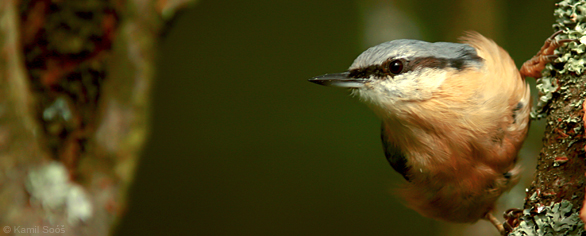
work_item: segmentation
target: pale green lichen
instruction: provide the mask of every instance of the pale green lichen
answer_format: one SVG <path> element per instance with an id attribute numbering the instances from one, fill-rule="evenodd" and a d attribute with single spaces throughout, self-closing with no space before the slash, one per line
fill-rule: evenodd
<path id="1" fill-rule="evenodd" d="M 53 220 L 61 212 L 65 211 L 68 223 L 72 225 L 76 225 L 82 221 L 87 221 L 93 215 L 93 206 L 87 193 L 77 184 L 70 181 L 67 169 L 61 163 L 53 162 L 39 168 L 32 170 L 29 174 L 26 183 L 26 188 L 31 196 L 31 203 L 35 204 L 39 203 L 46 212 L 49 220 Z"/>
<path id="2" fill-rule="evenodd" d="M 51 105 L 43 111 L 43 119 L 46 121 L 54 120 L 58 118 L 60 118 L 66 121 L 69 121 L 73 116 L 67 101 L 66 99 L 62 97 L 58 97 L 53 103 L 52 105 Z"/>
<path id="3" fill-rule="evenodd" d="M 572 204 L 566 200 L 562 200 L 561 202 L 553 204 L 549 206 L 541 207 L 538 209 L 525 209 L 523 212 L 523 216 L 520 217 L 521 222 L 519 226 L 514 229 L 513 232 L 509 233 L 509 236 L 527 236 L 538 235 L 543 236 L 552 235 L 581 235 L 585 234 L 584 225 L 579 216 L 579 212 L 573 209 Z"/>
<path id="4" fill-rule="evenodd" d="M 63 165 L 56 162 L 53 162 L 43 167 L 30 172 L 26 184 L 26 188 L 31 195 L 32 199 L 38 201 L 45 209 L 50 211 L 55 210 L 64 205 L 69 187 L 69 177 L 66 169 Z"/>
<path id="5" fill-rule="evenodd" d="M 531 117 L 535 119 L 544 118 L 544 109 L 551 99 L 552 99 L 553 95 L 559 88 L 558 84 L 555 82 L 555 78 L 547 77 L 543 77 L 538 80 L 536 87 L 538 90 L 540 95 L 536 105 L 531 112 Z"/>
<path id="6" fill-rule="evenodd" d="M 560 92 L 555 78 L 551 77 L 552 71 L 556 71 L 556 75 L 563 75 L 572 73 L 576 75 L 580 75 L 585 72 L 586 58 L 584 54 L 586 50 L 586 1 L 572 0 L 564 0 L 556 4 L 556 8 L 554 11 L 554 15 L 557 19 L 553 27 L 556 30 L 563 30 L 563 33 L 559 35 L 556 39 L 576 39 L 580 42 L 570 42 L 568 47 L 561 47 L 554 52 L 559 56 L 553 63 L 559 63 L 564 65 L 563 68 L 554 68 L 552 64 L 548 64 L 542 72 L 543 77 L 537 81 L 537 88 L 539 92 L 539 99 L 531 114 L 532 119 L 537 119 L 545 117 L 546 107 L 552 99 L 554 94 Z"/>
<path id="7" fill-rule="evenodd" d="M 536 191 L 530 196 L 529 200 L 534 201 L 537 199 L 537 191 Z"/>

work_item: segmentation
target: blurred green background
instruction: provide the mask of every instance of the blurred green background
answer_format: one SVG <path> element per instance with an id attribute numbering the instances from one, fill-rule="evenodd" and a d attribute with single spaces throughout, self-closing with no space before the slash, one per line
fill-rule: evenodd
<path id="1" fill-rule="evenodd" d="M 121 220 L 116 235 L 469 235 L 498 235 L 489 223 L 481 222 L 474 226 L 441 223 L 422 217 L 404 206 L 392 190 L 403 182 L 401 176 L 393 171 L 384 158 L 379 138 L 379 121 L 367 107 L 348 95 L 348 91 L 318 86 L 306 80 L 321 74 L 344 71 L 363 50 L 378 43 L 399 38 L 412 38 L 430 41 L 455 41 L 466 30 L 475 30 L 493 39 L 510 53 L 518 65 L 533 56 L 552 32 L 554 1 L 507 1 L 503 0 L 459 1 L 404 0 L 388 1 L 340 1 L 328 0 L 294 1 L 285 0 L 229 1 L 201 0 L 178 16 L 160 44 L 158 76 L 153 93 L 152 131 L 131 190 L 127 215 Z M 534 121 L 529 141 L 521 153 L 527 177 L 502 201 L 505 208 L 521 207 L 524 187 L 528 185 L 539 149 L 543 123 Z"/>

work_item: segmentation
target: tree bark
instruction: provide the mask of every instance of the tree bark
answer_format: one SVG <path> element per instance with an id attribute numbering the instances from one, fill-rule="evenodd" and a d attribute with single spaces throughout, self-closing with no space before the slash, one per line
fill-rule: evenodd
<path id="1" fill-rule="evenodd" d="M 586 145 L 584 133 L 584 113 L 586 109 L 585 96 L 585 85 L 586 78 L 583 74 L 585 65 L 586 22 L 586 1 L 564 0 L 556 4 L 555 15 L 557 19 L 553 26 L 554 30 L 564 30 L 557 39 L 563 39 L 567 38 L 580 40 L 580 42 L 573 42 L 564 47 L 558 49 L 560 57 L 555 60 L 542 72 L 543 76 L 537 82 L 539 93 L 539 99 L 537 105 L 532 113 L 532 118 L 545 118 L 547 122 L 541 153 L 539 157 L 535 177 L 527 193 L 524 210 L 510 213 L 507 222 L 515 228 L 509 235 L 585 235 L 584 224 L 579 215 L 584 199 L 586 162 L 584 157 Z"/>
<path id="2" fill-rule="evenodd" d="M 148 133 L 149 93 L 154 74 L 154 58 L 156 42 L 167 20 L 190 0 L 81 0 L 69 1 L 47 0 L 1 0 L 0 5 L 0 220 L 1 234 L 12 235 L 26 234 L 97 235 L 109 235 L 117 220 L 124 214 L 126 191 L 132 180 L 138 157 Z"/>

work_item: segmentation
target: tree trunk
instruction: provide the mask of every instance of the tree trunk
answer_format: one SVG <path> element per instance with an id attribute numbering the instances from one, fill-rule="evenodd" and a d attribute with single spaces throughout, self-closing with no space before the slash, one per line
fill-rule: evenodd
<path id="1" fill-rule="evenodd" d="M 570 44 L 557 50 L 560 56 L 542 72 L 543 77 L 537 81 L 539 96 L 538 104 L 532 113 L 532 118 L 545 118 L 547 122 L 542 150 L 538 162 L 535 178 L 528 190 L 523 211 L 511 212 L 506 222 L 516 228 L 508 235 L 585 235 L 584 224 L 581 220 L 579 214 L 583 204 L 584 198 L 586 162 L 584 157 L 586 145 L 584 133 L 584 113 L 586 106 L 584 98 L 586 94 L 584 70 L 585 64 L 586 22 L 586 1 L 566 0 L 556 3 L 554 30 L 564 30 L 558 39 L 568 38 L 582 41 Z"/>
<path id="2" fill-rule="evenodd" d="M 70 1 L 48 0 L 1 0 L 0 5 L 0 220 L 1 234 L 12 235 L 24 234 L 109 235 L 116 221 L 124 214 L 127 187 L 131 184 L 138 157 L 148 132 L 149 94 L 154 72 L 154 55 L 156 42 L 165 20 L 169 19 L 175 11 L 190 0 L 80 0 Z"/>

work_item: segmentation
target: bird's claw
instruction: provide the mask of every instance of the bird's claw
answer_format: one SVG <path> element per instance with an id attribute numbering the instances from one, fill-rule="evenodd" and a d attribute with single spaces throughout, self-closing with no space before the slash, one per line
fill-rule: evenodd
<path id="1" fill-rule="evenodd" d="M 566 43 L 573 42 L 580 42 L 576 39 L 567 39 L 555 40 L 555 37 L 563 32 L 562 30 L 556 32 L 545 41 L 544 44 L 538 53 L 532 58 L 524 63 L 520 70 L 520 74 L 525 78 L 526 77 L 541 78 L 541 72 L 545 67 L 546 64 L 551 62 L 559 57 L 559 55 L 554 54 L 555 49 L 559 48 L 561 46 Z"/>

